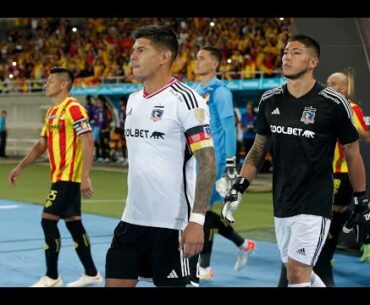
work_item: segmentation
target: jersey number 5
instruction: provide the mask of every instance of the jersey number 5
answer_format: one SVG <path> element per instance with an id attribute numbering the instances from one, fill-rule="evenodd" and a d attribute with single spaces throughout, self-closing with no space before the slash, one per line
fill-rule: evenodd
<path id="1" fill-rule="evenodd" d="M 54 190 L 51 190 L 49 194 L 47 201 L 46 199 L 45 207 L 47 208 L 51 206 L 57 195 L 58 191 Z"/>

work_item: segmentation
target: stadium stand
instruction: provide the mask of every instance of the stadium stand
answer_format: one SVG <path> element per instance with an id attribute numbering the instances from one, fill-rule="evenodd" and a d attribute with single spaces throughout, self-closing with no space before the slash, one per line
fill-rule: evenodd
<path id="1" fill-rule="evenodd" d="M 288 30 L 291 20 L 286 18 L 141 18 L 15 18 L 10 20 L 14 24 L 3 35 L 4 39 L 0 40 L 0 93 L 13 93 L 40 92 L 42 88 L 42 83 L 51 67 L 56 65 L 67 67 L 75 72 L 77 86 L 92 86 L 102 83 L 128 83 L 133 82 L 129 65 L 129 56 L 132 44 L 132 40 L 130 36 L 132 29 L 145 24 L 166 24 L 171 26 L 179 33 L 180 51 L 173 68 L 173 74 L 182 80 L 195 81 L 194 68 L 195 54 L 200 46 L 208 44 L 213 45 L 221 49 L 223 53 L 224 62 L 220 69 L 223 79 L 253 78 L 258 77 L 263 73 L 265 77 L 271 77 L 276 75 L 280 62 L 280 53 L 288 37 Z"/>

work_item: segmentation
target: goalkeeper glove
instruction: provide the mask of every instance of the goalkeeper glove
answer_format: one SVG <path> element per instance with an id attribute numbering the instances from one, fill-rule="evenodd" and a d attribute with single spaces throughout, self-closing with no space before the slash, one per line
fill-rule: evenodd
<path id="1" fill-rule="evenodd" d="M 236 157 L 231 157 L 226 159 L 226 168 L 225 173 L 221 178 L 216 181 L 215 185 L 216 191 L 221 195 L 219 196 L 225 197 L 228 191 L 231 187 L 237 177 L 236 161 Z"/>
<path id="2" fill-rule="evenodd" d="M 236 163 L 236 159 L 235 157 L 231 157 L 226 159 L 226 178 L 229 180 L 233 183 L 234 181 L 237 177 L 238 173 L 237 174 Z"/>
<path id="3" fill-rule="evenodd" d="M 362 245 L 360 249 L 362 251 L 362 255 L 360 259 L 360 262 L 365 262 L 370 261 L 370 244 L 366 244 L 366 243 Z"/>
<path id="4" fill-rule="evenodd" d="M 238 177 L 235 181 L 228 193 L 226 195 L 224 199 L 224 203 L 221 212 L 221 216 L 229 223 L 234 223 L 234 218 L 232 214 L 238 207 L 242 197 L 243 192 L 247 189 L 250 183 L 249 182 L 246 178 L 242 177 Z"/>
<path id="5" fill-rule="evenodd" d="M 367 238 L 370 231 L 370 210 L 368 206 L 369 201 L 367 197 L 366 192 L 359 192 L 354 194 L 354 205 L 355 203 L 354 209 L 351 215 L 344 225 L 343 230 L 344 233 L 349 233 L 354 230 L 356 237 L 356 242 L 362 244 Z"/>

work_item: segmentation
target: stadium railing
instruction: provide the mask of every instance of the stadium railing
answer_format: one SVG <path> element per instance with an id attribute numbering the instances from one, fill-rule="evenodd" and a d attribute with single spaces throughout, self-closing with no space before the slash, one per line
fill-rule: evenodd
<path id="1" fill-rule="evenodd" d="M 43 92 L 43 86 L 47 79 L 28 80 L 12 79 L 8 79 L 4 81 L 0 81 L 0 95 L 12 95 L 39 94 Z M 225 80 L 233 80 L 256 79 L 256 78 L 261 79 L 275 76 L 280 75 L 281 71 L 279 70 L 274 70 L 269 73 L 261 71 L 247 72 L 235 71 L 231 71 L 222 73 L 218 73 L 220 79 Z M 110 77 L 94 78 L 94 80 L 87 78 L 76 78 L 75 87 L 85 87 L 101 85 L 121 85 L 127 83 L 125 76 L 116 76 L 114 77 Z M 174 74 L 182 80 L 187 81 L 186 75 L 182 74 Z"/>

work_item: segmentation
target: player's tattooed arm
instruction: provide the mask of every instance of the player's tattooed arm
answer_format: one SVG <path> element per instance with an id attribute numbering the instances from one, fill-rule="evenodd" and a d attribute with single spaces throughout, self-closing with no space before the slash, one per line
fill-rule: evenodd
<path id="1" fill-rule="evenodd" d="M 214 151 L 214 147 L 207 147 L 200 149 L 193 152 L 194 156 L 197 161 L 198 171 L 196 183 L 196 187 L 195 198 L 194 206 L 192 212 L 197 213 L 205 214 L 209 204 L 209 201 L 212 189 L 215 183 L 216 168 Z"/>
<path id="2" fill-rule="evenodd" d="M 256 167 L 258 171 L 261 167 L 264 161 L 265 157 L 269 150 L 271 145 L 272 140 L 271 136 L 269 136 L 261 135 L 257 134 L 253 145 L 246 158 L 245 163 L 248 163 Z"/>

